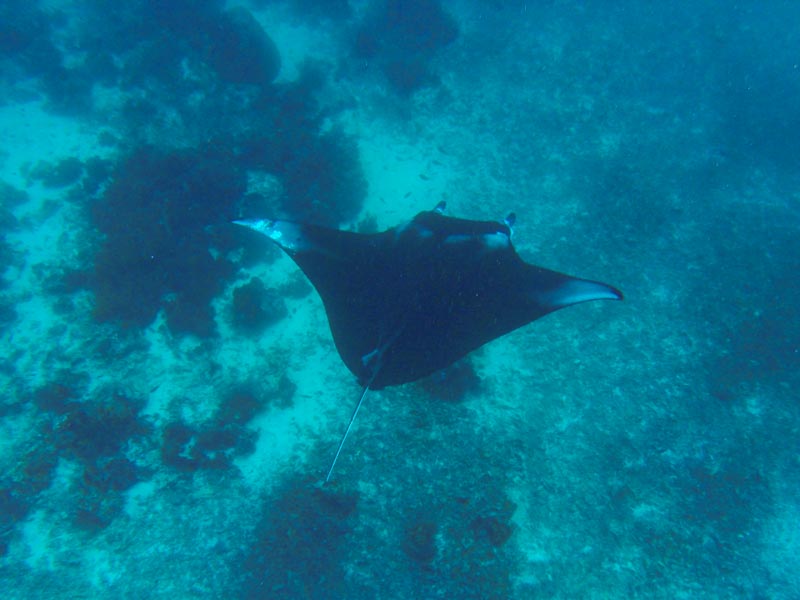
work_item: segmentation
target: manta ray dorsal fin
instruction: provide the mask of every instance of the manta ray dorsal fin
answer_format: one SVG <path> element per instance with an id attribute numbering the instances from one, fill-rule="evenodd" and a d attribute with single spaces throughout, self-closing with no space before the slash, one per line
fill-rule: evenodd
<path id="1" fill-rule="evenodd" d="M 362 404 L 369 390 L 369 385 L 373 382 L 371 380 L 363 389 L 357 404 L 339 444 L 336 452 L 325 479 L 325 483 L 328 483 L 332 475 L 334 468 L 342 449 L 346 439 L 351 429 Z"/>

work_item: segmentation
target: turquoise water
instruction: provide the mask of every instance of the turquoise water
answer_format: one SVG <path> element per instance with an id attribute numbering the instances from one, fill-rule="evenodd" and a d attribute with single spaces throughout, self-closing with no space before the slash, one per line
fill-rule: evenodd
<path id="1" fill-rule="evenodd" d="M 798 446 L 800 203 L 800 79 L 796 7 L 790 3 L 495 2 L 253 0 L 249 3 L 166 1 L 10 2 L 0 4 L 0 328 L 0 587 L 5 598 L 795 598 L 800 596 L 800 524 Z M 451 216 L 488 221 L 516 212 L 515 247 L 527 262 L 611 283 L 626 292 L 624 303 L 591 303 L 562 311 L 493 341 L 442 375 L 368 394 L 329 485 L 321 485 L 360 389 L 338 357 L 320 300 L 292 262 L 262 240 L 229 224 L 234 219 L 279 217 L 362 231 L 392 228 L 444 200 Z"/>

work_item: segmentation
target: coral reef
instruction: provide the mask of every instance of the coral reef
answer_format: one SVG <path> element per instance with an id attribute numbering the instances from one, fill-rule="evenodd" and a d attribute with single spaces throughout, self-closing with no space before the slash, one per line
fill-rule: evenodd
<path id="1" fill-rule="evenodd" d="M 2 331 L 13 323 L 17 317 L 17 311 L 15 310 L 13 302 L 0 299 L 0 331 Z M 4 287 L 4 281 L 0 278 L 0 288 Z M 0 259 L 2 259 L 2 247 L 0 247 Z"/>
<path id="2" fill-rule="evenodd" d="M 4 182 L 0 181 L 0 289 L 6 287 L 7 283 L 2 277 L 8 267 L 15 263 L 15 253 L 7 240 L 6 235 L 16 229 L 18 222 L 12 211 L 16 207 L 28 201 L 28 194 L 9 185 Z M 0 298 L 0 327 L 7 325 L 15 319 L 16 313 L 13 303 Z"/>
<path id="3" fill-rule="evenodd" d="M 99 459 L 120 455 L 131 438 L 144 436 L 151 431 L 150 424 L 138 415 L 144 403 L 117 393 L 113 393 L 106 396 L 82 402 L 71 402 L 66 408 L 66 415 L 54 431 L 55 445 L 67 456 L 85 463 L 93 463 Z"/>
<path id="4" fill-rule="evenodd" d="M 245 580 L 241 596 L 247 598 L 342 597 L 346 592 L 342 555 L 353 523 L 353 515 L 357 507 L 358 497 L 355 493 L 338 492 L 327 488 L 317 488 L 312 482 L 292 477 L 282 484 L 264 510 L 262 521 L 255 531 L 255 541 L 248 550 L 243 562 Z"/>
<path id="5" fill-rule="evenodd" d="M 513 532 L 512 526 L 508 523 L 501 520 L 495 516 L 478 516 L 471 523 L 471 528 L 477 537 L 486 537 L 492 546 L 499 547 L 505 544 L 508 540 Z"/>
<path id="6" fill-rule="evenodd" d="M 70 508 L 73 523 L 77 527 L 90 533 L 97 533 L 110 525 L 114 518 L 122 512 L 124 501 L 120 493 L 106 493 L 90 485 L 80 483 L 75 486 L 76 495 L 74 503 Z"/>
<path id="7" fill-rule="evenodd" d="M 253 386 L 242 385 L 238 386 L 225 396 L 216 413 L 214 421 L 220 428 L 229 425 L 244 425 L 251 421 L 264 407 L 265 403 L 259 396 Z"/>
<path id="8" fill-rule="evenodd" d="M 135 463 L 124 457 L 112 457 L 112 458 L 100 460 L 85 467 L 83 477 L 84 483 L 103 492 L 115 491 L 120 492 L 128 489 L 141 480 L 141 470 Z"/>
<path id="9" fill-rule="evenodd" d="M 60 382 L 53 381 L 35 391 L 33 395 L 33 400 L 37 407 L 43 411 L 52 412 L 59 415 L 64 415 L 76 406 L 72 403 L 77 399 L 78 395 L 72 387 Z"/>
<path id="10" fill-rule="evenodd" d="M 271 216 L 331 226 L 356 219 L 366 196 L 367 185 L 355 142 L 339 128 L 323 130 L 323 121 L 315 97 L 321 88 L 324 77 L 316 67 L 310 66 L 302 72 L 298 80 L 281 88 L 263 109 L 271 115 L 271 123 L 265 123 L 262 130 L 245 132 L 237 142 L 239 159 L 249 167 L 273 174 L 279 179 L 283 189 L 276 207 L 281 212 Z"/>
<path id="11" fill-rule="evenodd" d="M 335 20 L 346 19 L 352 16 L 353 10 L 350 4 L 349 0 L 289 0 L 288 3 L 295 17 L 313 23 L 326 19 Z M 257 7 L 261 7 L 269 4 L 274 0 L 254 0 L 253 5 Z"/>
<path id="12" fill-rule="evenodd" d="M 283 372 L 278 381 L 277 386 L 274 392 L 273 401 L 278 408 L 288 408 L 294 403 L 294 395 L 297 389 L 297 385 Z"/>
<path id="13" fill-rule="evenodd" d="M 403 540 L 401 544 L 404 552 L 412 559 L 420 564 L 427 565 L 431 563 L 436 555 L 436 535 L 439 528 L 435 522 L 429 520 L 413 521 L 405 527 Z"/>
<path id="14" fill-rule="evenodd" d="M 261 280 L 253 278 L 249 283 L 234 288 L 232 306 L 234 327 L 240 331 L 252 334 L 261 333 L 265 328 L 286 316 L 288 312 L 280 295 L 273 290 L 266 288 Z"/>
<path id="15" fill-rule="evenodd" d="M 342 221 L 350 220 L 357 216 L 366 193 L 366 180 L 360 165 L 356 145 L 340 131 L 335 130 L 307 140 L 305 144 L 287 155 L 279 170 L 286 189 L 284 209 L 295 220 L 326 225 L 335 225 Z"/>
<path id="16" fill-rule="evenodd" d="M 38 162 L 30 171 L 28 175 L 29 179 L 40 182 L 45 186 L 51 188 L 60 188 L 65 187 L 77 182 L 84 175 L 84 163 L 79 159 L 75 157 L 69 157 L 61 160 L 53 164 L 42 161 Z"/>
<path id="17" fill-rule="evenodd" d="M 89 159 L 84 163 L 85 175 L 81 183 L 82 191 L 89 197 L 93 196 L 101 191 L 102 187 L 110 178 L 113 171 L 113 165 L 112 161 L 95 157 Z"/>
<path id="18" fill-rule="evenodd" d="M 206 30 L 207 38 L 206 59 L 222 79 L 230 83 L 264 85 L 271 83 L 279 73 L 281 64 L 277 47 L 248 10 L 241 7 L 237 7 L 220 13 Z"/>
<path id="19" fill-rule="evenodd" d="M 765 481 L 759 473 L 742 469 L 735 465 L 726 466 L 718 470 L 707 465 L 699 464 L 688 464 L 689 477 L 683 481 L 685 495 L 684 499 L 687 518 L 712 526 L 720 538 L 732 538 L 747 531 L 749 527 L 753 507 L 764 502 L 768 495 L 768 489 Z"/>
<path id="20" fill-rule="evenodd" d="M 193 472 L 202 469 L 223 470 L 231 467 L 233 458 L 254 452 L 256 433 L 236 424 L 220 427 L 212 427 L 197 429 L 192 428 L 183 423 L 177 422 L 166 426 L 162 434 L 161 457 L 163 463 L 180 471 Z"/>
<path id="21" fill-rule="evenodd" d="M 423 87 L 434 84 L 437 80 L 430 67 L 430 62 L 437 52 L 453 42 L 458 36 L 458 28 L 452 17 L 445 11 L 437 0 L 386 0 L 375 4 L 372 10 L 357 29 L 354 42 L 354 52 L 356 57 L 377 62 L 390 85 L 400 96 L 408 96 Z"/>
<path id="22" fill-rule="evenodd" d="M 9 77 L 12 81 L 30 77 L 38 80 L 42 91 L 46 96 L 52 109 L 71 114 L 85 110 L 89 105 L 91 81 L 80 69 L 66 67 L 63 53 L 54 42 L 58 21 L 52 15 L 38 7 L 36 3 L 4 2 L 0 7 L 0 57 L 11 59 L 13 68 L 4 69 L 3 78 Z"/>
<path id="23" fill-rule="evenodd" d="M 29 195 L 26 191 L 18 189 L 15 187 L 3 181 L 0 181 L 0 206 L 7 210 L 17 207 L 29 201 Z"/>
<path id="24" fill-rule="evenodd" d="M 123 500 L 120 494 L 144 478 L 145 470 L 141 468 L 126 455 L 131 443 L 147 438 L 152 430 L 151 423 L 139 415 L 144 403 L 118 393 L 102 391 L 94 398 L 82 399 L 79 391 L 82 375 L 66 373 L 60 380 L 51 382 L 36 390 L 32 395 L 33 404 L 51 418 L 41 426 L 42 443 L 27 453 L 19 463 L 13 490 L 14 496 L 29 506 L 36 505 L 40 493 L 50 486 L 60 457 L 80 465 L 81 477 L 70 484 L 75 491 L 66 507 L 76 526 L 89 531 L 97 531 L 106 527 L 122 509 Z"/>
<path id="25" fill-rule="evenodd" d="M 8 545 L 13 526 L 27 516 L 29 510 L 29 506 L 24 499 L 20 498 L 15 488 L 0 484 L 0 559 L 7 553 Z"/>
<path id="26" fill-rule="evenodd" d="M 244 191 L 245 177 L 228 156 L 211 149 L 168 153 L 146 148 L 134 153 L 119 165 L 103 200 L 96 203 L 92 215 L 95 223 L 106 237 L 96 256 L 92 286 L 96 297 L 95 318 L 101 321 L 115 321 L 124 326 L 143 326 L 151 322 L 160 308 L 168 306 L 168 324 L 175 333 L 187 332 L 208 336 L 214 329 L 209 301 L 221 290 L 222 282 L 233 275 L 233 267 L 226 259 L 212 256 L 209 249 L 212 237 L 205 228 L 233 219 L 232 207 Z M 171 304 L 166 301 L 167 293 L 174 295 Z"/>
<path id="27" fill-rule="evenodd" d="M 159 309 L 165 308 L 169 327 L 175 333 L 190 333 L 204 337 L 214 333 L 211 299 L 221 291 L 223 283 L 233 277 L 234 266 L 224 253 L 212 253 L 212 247 L 228 250 L 244 245 L 243 262 L 263 252 L 263 242 L 223 225 L 237 217 L 236 207 L 245 190 L 244 170 L 232 154 L 211 148 L 169 152 L 144 147 L 120 163 L 102 199 L 94 203 L 93 220 L 105 237 L 95 257 L 91 286 L 96 296 L 95 319 L 115 322 L 125 327 L 143 327 L 152 321 Z M 309 132 L 295 132 L 297 139 L 287 146 L 287 153 L 276 172 L 287 190 L 283 204 L 284 213 L 295 219 L 333 225 L 357 215 L 367 191 L 355 148 L 339 131 L 316 136 L 314 128 Z M 237 293 L 235 300 L 235 322 L 244 330 L 260 330 L 281 313 L 279 300 L 253 286 Z"/>
<path id="28" fill-rule="evenodd" d="M 21 494 L 33 501 L 36 495 L 50 486 L 52 482 L 54 472 L 58 462 L 58 457 L 53 448 L 45 444 L 27 453 L 22 460 L 18 490 Z"/>
<path id="29" fill-rule="evenodd" d="M 158 0 L 149 3 L 144 11 L 158 23 L 164 26 L 178 39 L 186 43 L 197 58 L 207 63 L 223 81 L 235 84 L 265 85 L 271 83 L 279 73 L 281 64 L 279 52 L 275 44 L 248 10 L 242 7 L 223 10 L 220 2 L 189 3 L 185 2 L 166 2 Z"/>
<path id="30" fill-rule="evenodd" d="M 439 400 L 450 402 L 461 402 L 467 395 L 479 393 L 481 389 L 481 381 L 474 369 L 471 359 L 468 357 L 461 360 L 447 368 L 424 379 L 415 384 L 433 398 Z"/>
<path id="31" fill-rule="evenodd" d="M 171 597 L 280 598 L 798 597 L 797 393 L 800 371 L 798 179 L 800 112 L 795 3 L 636 3 L 446 3 L 439 0 L 153 0 L 64 2 L 0 1 L 0 82 L 3 130 L 0 170 L 13 186 L 0 182 L 0 369 L 4 470 L 0 478 L 0 588 L 9 600 L 41 597 L 146 597 L 157 580 Z M 321 350 L 315 330 L 286 340 L 270 336 L 240 365 L 236 353 L 285 310 L 282 301 L 313 292 L 296 268 L 290 278 L 264 269 L 281 251 L 228 222 L 240 218 L 288 218 L 365 231 L 442 198 L 488 217 L 513 207 L 529 214 L 517 228 L 520 254 L 539 254 L 542 264 L 614 278 L 638 297 L 618 318 L 587 306 L 507 339 L 512 355 L 488 350 L 422 382 L 369 394 L 333 480 L 324 486 L 304 475 L 324 475 L 357 391 L 336 362 L 297 366 Z M 377 187 L 364 216 L 365 171 Z M 266 435 L 253 455 L 256 424 Z M 235 321 L 233 340 L 216 337 Z M 370 162 L 361 170 L 358 144 Z"/>

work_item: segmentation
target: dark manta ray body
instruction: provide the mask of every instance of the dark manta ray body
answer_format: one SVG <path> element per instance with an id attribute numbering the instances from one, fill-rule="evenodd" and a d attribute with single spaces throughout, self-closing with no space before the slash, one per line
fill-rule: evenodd
<path id="1" fill-rule="evenodd" d="M 334 464 L 367 391 L 417 380 L 447 367 L 484 344 L 560 308 L 587 301 L 602 299 L 623 299 L 620 291 L 603 283 L 576 278 L 526 263 L 518 256 L 511 242 L 512 213 L 503 223 L 452 218 L 443 215 L 444 202 L 431 211 L 420 213 L 407 224 L 376 234 L 362 234 L 279 220 L 236 221 L 269 237 L 293 259 L 315 287 L 324 304 L 337 350 L 349 370 L 357 377 L 364 389 L 334 459 Z M 326 482 L 333 471 L 332 463 Z"/>

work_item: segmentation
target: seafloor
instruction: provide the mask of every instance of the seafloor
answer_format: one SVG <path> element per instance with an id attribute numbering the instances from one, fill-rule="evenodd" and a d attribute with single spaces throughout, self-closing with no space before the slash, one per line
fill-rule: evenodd
<path id="1" fill-rule="evenodd" d="M 794 2 L 608 2 L 257 0 L 243 4 L 206 0 L 63 1 L 5 0 L 0 4 L 0 328 L 0 594 L 5 598 L 800 598 L 800 287 L 800 55 Z M 440 376 L 368 395 L 330 485 L 320 484 L 360 389 L 336 353 L 321 302 L 292 261 L 229 221 L 271 215 L 364 231 L 390 228 L 443 201 L 453 216 L 486 220 L 516 211 L 515 245 L 526 261 L 617 285 L 626 295 L 625 303 L 594 303 L 567 309 L 492 342 Z"/>

